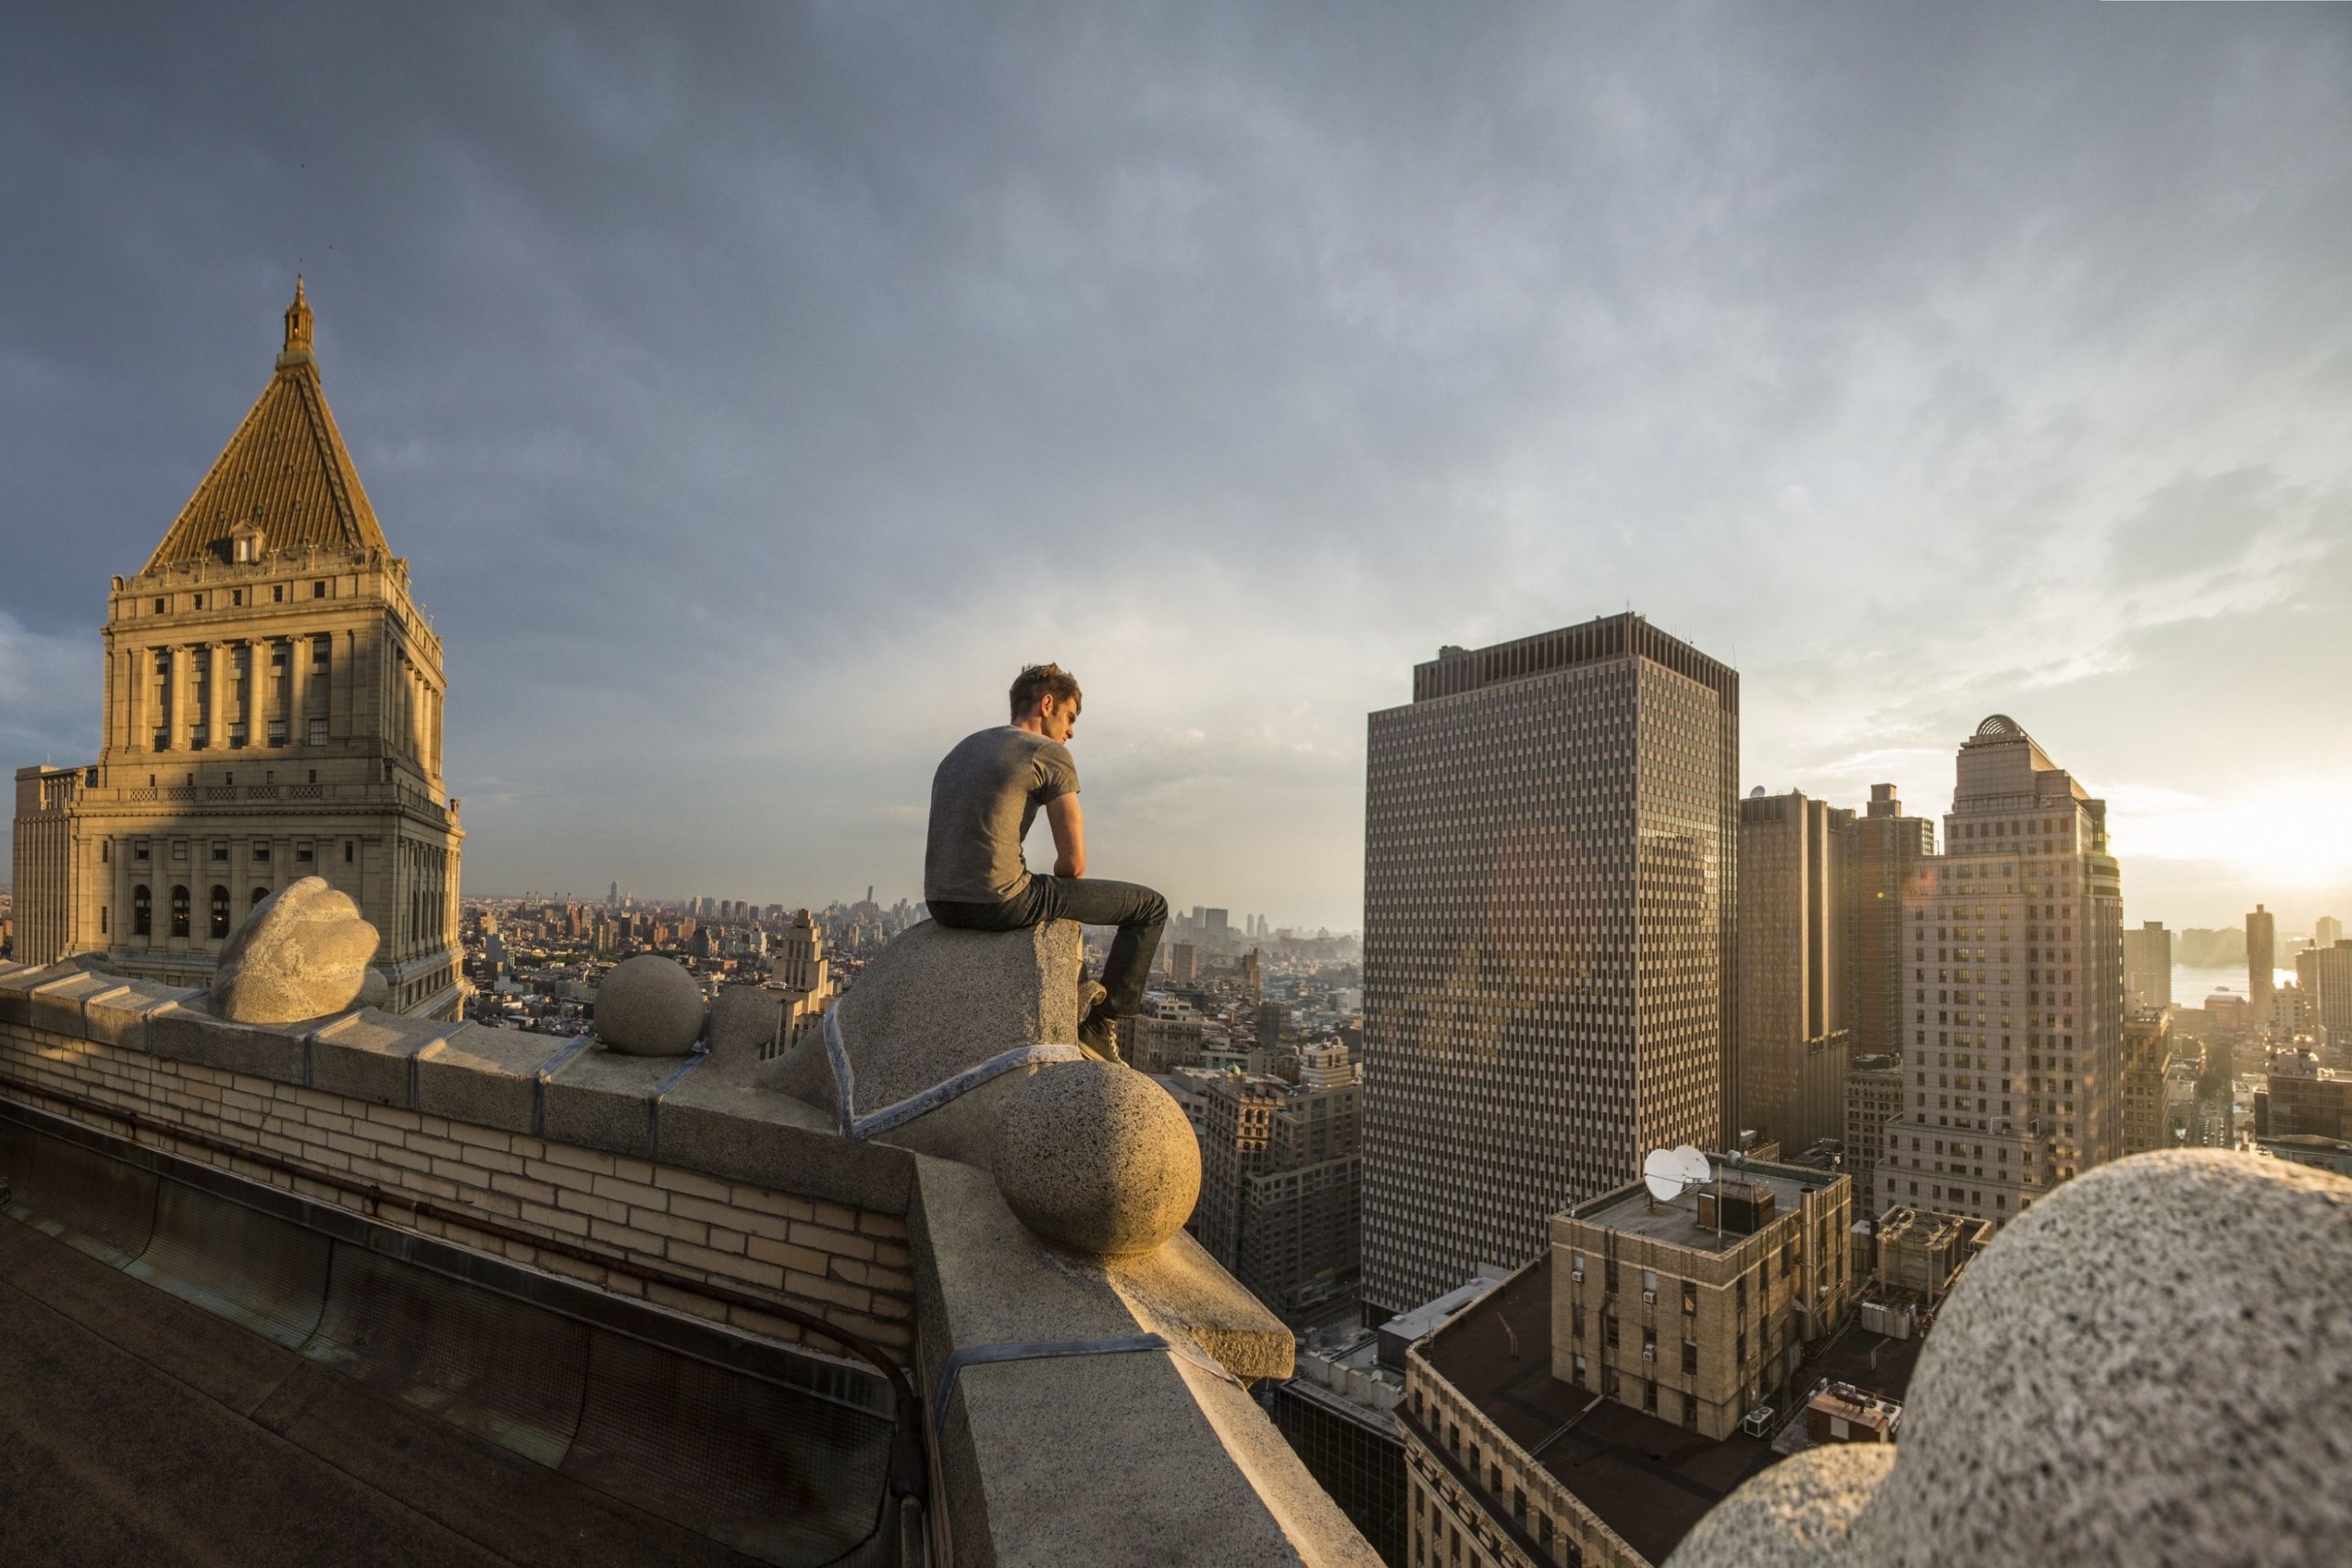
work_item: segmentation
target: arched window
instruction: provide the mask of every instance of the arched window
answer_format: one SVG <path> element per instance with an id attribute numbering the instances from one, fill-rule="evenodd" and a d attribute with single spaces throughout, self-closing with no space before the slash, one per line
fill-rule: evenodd
<path id="1" fill-rule="evenodd" d="M 211 890 L 209 900 L 209 936 L 215 940 L 225 938 L 229 934 L 231 900 L 228 889 L 224 886 L 215 885 Z"/>
<path id="2" fill-rule="evenodd" d="M 265 887 L 256 887 L 251 890 L 250 900 L 251 907 L 257 908 L 270 895 L 270 889 Z"/>
<path id="3" fill-rule="evenodd" d="M 171 919 L 171 936 L 178 938 L 188 938 L 191 934 L 191 899 L 189 890 L 184 885 L 173 886 L 172 892 Z"/>
<path id="4" fill-rule="evenodd" d="M 138 885 L 132 890 L 133 934 L 140 937 L 152 936 L 152 900 L 150 889 L 144 885 Z"/>

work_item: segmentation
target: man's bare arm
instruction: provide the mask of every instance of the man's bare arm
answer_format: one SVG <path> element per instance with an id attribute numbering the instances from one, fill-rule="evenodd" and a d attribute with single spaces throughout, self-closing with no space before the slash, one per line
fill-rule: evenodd
<path id="1" fill-rule="evenodd" d="M 1086 857 L 1083 816 L 1077 793 L 1066 793 L 1047 802 L 1045 809 L 1056 852 L 1054 876 L 1078 879 L 1086 875 Z"/>

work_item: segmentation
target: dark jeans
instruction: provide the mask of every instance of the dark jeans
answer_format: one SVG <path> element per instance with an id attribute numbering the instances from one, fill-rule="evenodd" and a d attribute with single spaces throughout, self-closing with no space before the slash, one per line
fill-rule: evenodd
<path id="1" fill-rule="evenodd" d="M 931 901 L 927 905 L 930 917 L 946 927 L 984 931 L 1013 931 L 1035 926 L 1055 919 L 1071 919 L 1085 924 L 1119 928 L 1099 978 L 1108 994 L 1098 1010 L 1108 1017 L 1130 1017 L 1139 1013 L 1141 998 L 1169 910 L 1162 895 L 1144 886 L 1106 879 L 1062 878 L 1034 875 L 1023 893 L 1011 900 L 992 904 Z"/>

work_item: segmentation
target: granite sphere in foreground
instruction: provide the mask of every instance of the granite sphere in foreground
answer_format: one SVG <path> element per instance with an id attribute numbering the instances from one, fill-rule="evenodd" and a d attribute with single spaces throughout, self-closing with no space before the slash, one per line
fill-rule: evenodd
<path id="1" fill-rule="evenodd" d="M 998 1127 L 993 1174 L 1010 1208 L 1036 1235 L 1074 1250 L 1109 1257 L 1129 1257 L 1152 1251 L 1181 1228 L 1196 1203 L 1202 1177 L 1198 1145 L 1187 1118 L 1170 1095 L 1150 1078 L 1122 1065 L 1091 1059 L 1051 1066 L 1030 1076 L 1005 1100 Z"/>
<path id="2" fill-rule="evenodd" d="M 2037 1568 L 2103 1568 L 2109 1563 L 2285 1565 L 2338 1560 L 2352 1529 L 2352 1182 L 2293 1163 L 2219 1151 L 2174 1151 L 2127 1157 L 2070 1181 L 2011 1222 L 1962 1278 L 1923 1348 L 1893 1461 L 1843 1458 L 1768 1470 L 1733 1493 L 1682 1542 L 1667 1568 L 1756 1568 L 1803 1560 L 1823 1568 L 1927 1568 L 1948 1563 L 2032 1563 Z"/>
<path id="3" fill-rule="evenodd" d="M 209 1005 L 215 1016 L 240 1023 L 274 1024 L 303 1021 L 369 1004 L 364 990 L 382 941 L 376 928 L 361 917 L 354 900 L 320 877 L 300 878 L 258 904 L 226 941 L 209 987 Z"/>
<path id="4" fill-rule="evenodd" d="M 691 1053 L 703 1029 L 705 1004 L 700 984 L 677 962 L 655 954 L 641 954 L 624 961 L 604 978 L 595 995 L 596 1036 L 608 1048 L 626 1054 L 658 1057 L 683 1056 Z"/>

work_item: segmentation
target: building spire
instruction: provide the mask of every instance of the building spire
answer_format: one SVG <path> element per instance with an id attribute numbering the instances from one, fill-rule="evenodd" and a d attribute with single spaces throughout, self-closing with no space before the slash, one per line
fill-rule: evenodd
<path id="1" fill-rule="evenodd" d="M 298 274 L 296 296 L 285 313 L 285 353 L 310 352 L 312 342 L 312 312 L 305 298 L 301 275 Z"/>

